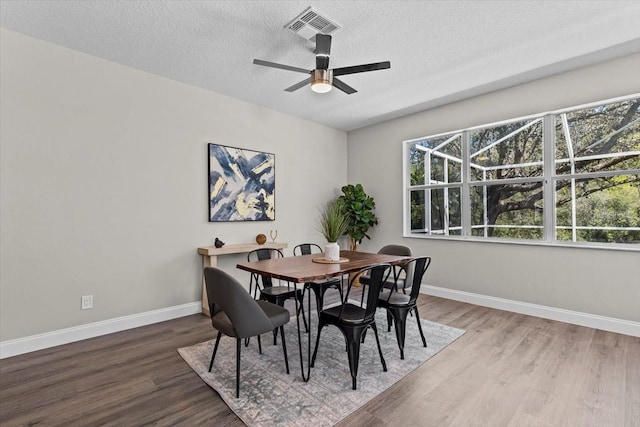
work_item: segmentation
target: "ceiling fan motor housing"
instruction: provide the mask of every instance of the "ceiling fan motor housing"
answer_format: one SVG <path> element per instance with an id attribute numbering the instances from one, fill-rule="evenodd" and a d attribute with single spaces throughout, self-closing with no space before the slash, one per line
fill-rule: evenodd
<path id="1" fill-rule="evenodd" d="M 333 81 L 333 70 L 321 69 L 314 69 L 311 74 L 311 88 L 316 92 L 322 93 L 330 91 L 332 87 Z"/>

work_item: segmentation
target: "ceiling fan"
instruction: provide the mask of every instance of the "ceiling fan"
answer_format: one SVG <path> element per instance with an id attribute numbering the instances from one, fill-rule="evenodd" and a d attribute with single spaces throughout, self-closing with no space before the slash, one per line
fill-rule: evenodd
<path id="1" fill-rule="evenodd" d="M 331 36 L 324 34 L 316 34 L 316 69 L 310 70 L 257 59 L 252 60 L 254 64 L 264 66 L 298 72 L 311 75 L 308 78 L 285 89 L 288 92 L 292 92 L 310 84 L 313 91 L 320 93 L 325 93 L 330 91 L 334 87 L 348 94 L 354 94 L 356 90 L 336 77 L 338 76 L 385 69 L 390 69 L 390 61 L 329 69 L 329 61 L 331 45 Z"/>

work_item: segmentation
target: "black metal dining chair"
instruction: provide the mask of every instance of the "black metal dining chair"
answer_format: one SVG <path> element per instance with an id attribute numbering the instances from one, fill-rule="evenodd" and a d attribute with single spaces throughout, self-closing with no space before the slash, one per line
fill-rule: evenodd
<path id="1" fill-rule="evenodd" d="M 406 285 L 406 276 L 408 271 L 405 264 L 394 265 L 391 270 L 392 274 L 390 274 L 384 279 L 383 288 L 390 289 L 399 289 L 406 293 L 405 288 L 407 286 L 411 286 L 410 284 Z M 408 246 L 391 244 L 382 247 L 377 253 L 381 254 L 412 257 L 412 250 Z M 366 284 L 369 279 L 367 275 L 363 275 L 360 279 L 360 283 Z"/>
<path id="2" fill-rule="evenodd" d="M 211 316 L 212 326 L 218 331 L 208 371 L 211 372 L 220 340 L 222 334 L 236 338 L 236 398 L 239 398 L 240 382 L 240 369 L 241 341 L 257 335 L 260 355 L 262 352 L 260 334 L 270 332 L 275 329 L 280 330 L 286 370 L 289 375 L 289 370 L 284 330 L 283 326 L 290 321 L 290 312 L 284 308 L 266 301 L 255 300 L 237 280 L 220 269 L 213 267 L 206 267 L 204 273 L 208 303 Z"/>
<path id="3" fill-rule="evenodd" d="M 344 299 L 340 305 L 323 310 L 319 314 L 319 322 L 316 343 L 310 365 L 314 366 L 318 350 L 322 328 L 327 325 L 334 325 L 342 332 L 347 343 L 347 350 L 353 390 L 357 389 L 357 377 L 361 342 L 364 332 L 369 328 L 373 329 L 383 370 L 387 371 L 386 363 L 380 346 L 375 319 L 375 314 L 378 302 L 378 297 L 384 278 L 391 266 L 387 264 L 378 264 L 362 270 L 351 279 Z M 358 275 L 366 273 L 369 275 L 366 303 L 365 305 L 356 305 L 348 300 L 349 294 Z"/>
<path id="4" fill-rule="evenodd" d="M 392 322 L 395 328 L 397 341 L 400 351 L 401 359 L 404 359 L 404 347 L 406 331 L 406 323 L 407 317 L 410 312 L 414 311 L 417 321 L 420 334 L 424 347 L 428 347 L 422 329 L 416 301 L 419 293 L 423 277 L 431 262 L 431 258 L 426 256 L 415 258 L 406 265 L 407 269 L 406 283 L 411 283 L 411 290 L 409 294 L 402 293 L 395 289 L 385 289 L 380 292 L 378 299 L 378 306 L 387 310 L 387 330 L 390 331 Z"/>
<path id="5" fill-rule="evenodd" d="M 286 286 L 273 284 L 273 279 L 269 276 L 252 273 L 250 279 L 249 292 L 254 294 L 254 299 L 259 290 L 259 300 L 264 300 L 283 307 L 286 300 L 296 298 L 299 303 L 296 315 L 302 315 L 303 320 L 306 332 L 308 327 L 303 307 L 303 291 L 292 286 L 287 282 Z M 269 259 L 274 257 L 283 258 L 283 253 L 279 249 L 263 248 L 254 250 L 248 253 L 247 260 L 250 262 Z M 274 345 L 277 344 L 277 330 L 274 330 Z"/>
<path id="6" fill-rule="evenodd" d="M 340 295 L 341 302 L 343 298 L 342 280 L 338 278 L 336 279 L 332 279 L 305 283 L 305 286 L 314 291 L 318 312 L 320 312 L 323 308 L 324 295 L 328 289 L 333 288 L 337 289 Z M 294 247 L 293 252 L 294 256 L 308 255 L 313 253 L 320 254 L 323 252 L 319 245 L 311 243 L 303 243 Z"/>

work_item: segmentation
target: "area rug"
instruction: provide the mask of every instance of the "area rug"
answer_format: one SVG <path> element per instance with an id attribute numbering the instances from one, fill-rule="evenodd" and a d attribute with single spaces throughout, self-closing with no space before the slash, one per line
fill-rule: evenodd
<path id="1" fill-rule="evenodd" d="M 252 338 L 248 347 L 242 346 L 240 381 L 240 398 L 235 397 L 236 340 L 222 335 L 212 372 L 207 372 L 215 339 L 192 346 L 178 349 L 179 354 L 208 385 L 215 390 L 240 419 L 248 426 L 332 426 L 407 375 L 462 335 L 465 331 L 425 320 L 421 320 L 428 347 L 423 347 L 415 318 L 408 317 L 405 347 L 405 359 L 401 360 L 393 327 L 387 332 L 385 310 L 378 310 L 376 317 L 382 350 L 386 361 L 388 372 L 383 372 L 372 330 L 368 331 L 365 342 L 361 345 L 359 369 L 357 379 L 358 390 L 351 390 L 351 380 L 344 338 L 337 328 L 330 326 L 323 328 L 315 367 L 311 369 L 310 382 L 303 382 L 301 376 L 296 324 L 294 316 L 285 327 L 290 373 L 286 374 L 280 339 L 274 347 L 272 334 L 263 334 L 262 339 L 263 355 L 258 354 L 257 340 Z M 317 314 L 313 312 L 312 352 L 317 330 Z M 303 354 L 306 367 L 306 340 L 308 335 L 303 334 Z"/>

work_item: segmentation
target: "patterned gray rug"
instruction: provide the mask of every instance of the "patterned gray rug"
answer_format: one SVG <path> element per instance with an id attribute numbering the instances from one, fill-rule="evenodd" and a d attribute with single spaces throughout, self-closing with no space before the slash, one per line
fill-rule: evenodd
<path id="1" fill-rule="evenodd" d="M 423 348 L 414 316 L 408 318 L 405 348 L 405 359 L 401 361 L 393 327 L 387 333 L 385 310 L 378 310 L 376 317 L 382 349 L 389 371 L 383 372 L 372 331 L 368 331 L 366 339 L 361 348 L 358 376 L 358 390 L 351 390 L 351 380 L 344 339 L 337 328 L 329 325 L 323 329 L 315 367 L 311 369 L 310 382 L 304 383 L 301 377 L 295 316 L 285 327 L 290 373 L 286 375 L 280 339 L 275 347 L 270 333 L 262 336 L 263 355 L 258 354 L 257 341 L 254 337 L 248 347 L 242 347 L 240 397 L 235 399 L 235 339 L 222 336 L 211 374 L 207 371 L 215 339 L 189 347 L 178 349 L 179 354 L 204 381 L 215 390 L 242 421 L 249 426 L 332 426 L 404 377 L 461 336 L 465 331 L 425 320 L 421 320 L 428 347 Z M 314 316 L 312 351 L 317 331 L 317 314 L 313 311 Z M 306 335 L 303 335 L 303 352 L 306 367 Z"/>

